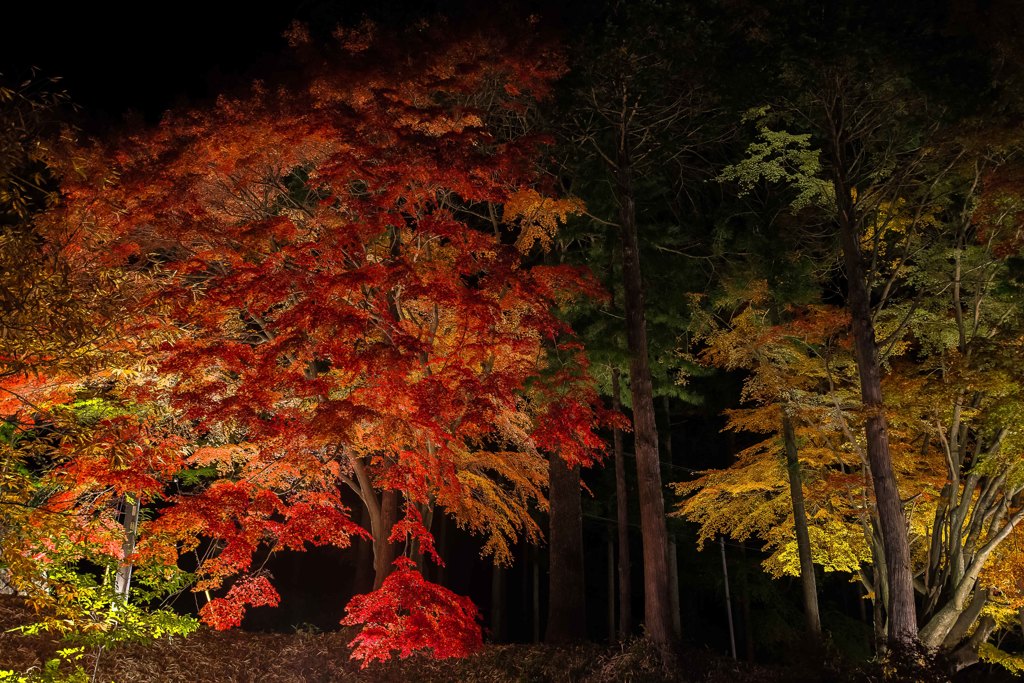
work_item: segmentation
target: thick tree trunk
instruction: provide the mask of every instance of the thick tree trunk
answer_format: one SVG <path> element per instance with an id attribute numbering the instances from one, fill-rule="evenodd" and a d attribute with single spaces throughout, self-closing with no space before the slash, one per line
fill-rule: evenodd
<path id="1" fill-rule="evenodd" d="M 986 642 L 990 635 L 995 630 L 996 624 L 991 616 L 986 615 L 981 618 L 975 631 L 963 646 L 954 652 L 952 656 L 958 671 L 978 663 L 979 659 L 978 651 L 982 643 Z"/>
<path id="2" fill-rule="evenodd" d="M 392 571 L 397 549 L 395 545 L 388 541 L 392 528 L 398 520 L 399 492 L 394 490 L 388 490 L 378 493 L 374 486 L 365 460 L 361 458 L 353 458 L 351 462 L 356 481 L 356 486 L 368 514 L 372 539 L 374 576 L 373 590 L 379 589 L 384 580 Z"/>
<path id="3" fill-rule="evenodd" d="M 625 461 L 622 432 L 616 428 L 613 432 L 613 445 L 615 465 L 618 560 L 618 580 L 619 612 L 618 631 L 620 640 L 626 640 L 632 631 L 632 611 L 631 570 L 629 542 L 629 523 L 628 494 L 625 470 Z M 620 392 L 620 370 L 616 366 L 612 371 L 612 392 L 613 408 L 617 411 L 621 411 Z"/>
<path id="4" fill-rule="evenodd" d="M 380 494 L 380 507 L 379 520 L 373 531 L 374 541 L 374 590 L 380 588 L 384 580 L 393 570 L 392 564 L 397 555 L 397 548 L 395 544 L 389 542 L 388 538 L 394 525 L 398 520 L 399 498 L 399 492 L 394 490 L 386 490 Z"/>
<path id="5" fill-rule="evenodd" d="M 888 640 L 891 645 L 903 646 L 917 642 L 917 624 L 907 527 L 892 464 L 881 384 L 881 373 L 870 301 L 859 243 L 850 186 L 843 176 L 843 142 L 837 133 L 833 145 L 833 181 L 838 209 L 837 217 L 848 283 L 848 303 L 854 340 L 855 352 L 865 416 L 866 449 L 873 482 L 879 526 L 885 555 L 889 598 L 885 606 L 888 619 Z"/>
<path id="6" fill-rule="evenodd" d="M 549 610 L 545 640 L 549 643 L 561 643 L 578 641 L 586 639 L 586 604 L 583 565 L 581 492 L 579 465 L 569 468 L 563 459 L 553 455 L 549 461 L 550 484 L 549 545 Z"/>
<path id="7" fill-rule="evenodd" d="M 975 589 L 973 598 L 969 606 L 961 611 L 953 624 L 948 630 L 941 645 L 944 650 L 950 650 L 957 646 L 966 636 L 970 628 L 979 617 L 988 600 L 988 590 L 984 588 Z"/>
<path id="8" fill-rule="evenodd" d="M 801 580 L 805 609 L 805 619 L 808 632 L 819 638 L 821 634 L 821 628 L 814 570 L 802 485 L 802 479 L 795 434 L 791 418 L 783 408 L 783 431 L 787 466 L 798 551 L 801 570 Z"/>
<path id="9" fill-rule="evenodd" d="M 373 574 L 373 540 L 360 538 L 354 541 L 356 545 L 356 566 L 354 582 L 354 593 L 363 594 L 372 590 Z M 373 532 L 369 510 L 364 504 L 361 517 L 361 526 L 372 534 Z"/>
<path id="10" fill-rule="evenodd" d="M 621 233 L 625 298 L 624 302 L 630 363 L 630 386 L 633 410 L 634 436 L 643 547 L 644 575 L 645 623 L 648 636 L 658 645 L 667 647 L 673 640 L 673 624 L 671 614 L 671 598 L 666 548 L 668 543 L 652 385 L 649 363 L 644 300 L 636 219 L 636 211 L 628 151 L 623 144 L 619 151 L 616 178 Z"/>

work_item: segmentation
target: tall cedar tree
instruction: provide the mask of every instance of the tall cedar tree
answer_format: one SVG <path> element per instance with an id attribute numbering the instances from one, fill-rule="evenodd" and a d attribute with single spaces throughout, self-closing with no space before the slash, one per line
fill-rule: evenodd
<path id="1" fill-rule="evenodd" d="M 715 118 L 690 53 L 692 20 L 685 9 L 674 10 L 657 3 L 638 3 L 634 6 L 616 6 L 595 30 L 586 61 L 580 64 L 565 132 L 576 181 L 590 206 L 590 218 L 618 244 L 610 252 L 618 263 L 609 268 L 612 289 L 622 289 L 621 305 L 628 353 L 628 396 L 633 418 L 634 445 L 643 549 L 644 623 L 648 635 L 663 647 L 677 640 L 669 549 L 654 397 L 656 392 L 689 398 L 671 376 L 680 363 L 674 347 L 683 297 L 661 297 L 653 309 L 644 292 L 658 276 L 676 285 L 693 271 L 679 267 L 677 258 L 664 270 L 655 271 L 646 257 L 659 248 L 693 247 L 693 236 L 682 225 L 695 217 L 692 185 L 698 175 L 707 176 L 706 153 L 719 142 L 709 132 Z M 652 343 L 652 319 L 660 324 L 663 343 Z"/>

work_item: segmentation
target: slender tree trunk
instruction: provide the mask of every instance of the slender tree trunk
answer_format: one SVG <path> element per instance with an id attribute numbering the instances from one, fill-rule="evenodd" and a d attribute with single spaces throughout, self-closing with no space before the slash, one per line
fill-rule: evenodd
<path id="1" fill-rule="evenodd" d="M 122 498 L 123 514 L 122 524 L 125 532 L 125 539 L 122 546 L 123 555 L 125 559 L 118 566 L 115 576 L 115 591 L 122 601 L 127 602 L 130 588 L 133 566 L 127 559 L 135 550 L 140 512 L 140 499 L 138 495 L 124 494 Z"/>
<path id="2" fill-rule="evenodd" d="M 630 360 L 630 386 L 633 410 L 634 436 L 643 547 L 644 575 L 645 624 L 648 636 L 659 646 L 668 646 L 673 640 L 673 624 L 671 614 L 671 598 L 666 548 L 668 543 L 654 406 L 652 381 L 649 366 L 644 300 L 634 197 L 629 153 L 624 136 L 618 152 L 616 178 L 623 256 L 624 304 Z"/>
<path id="3" fill-rule="evenodd" d="M 670 603 L 674 638 L 680 638 L 682 629 L 681 624 L 680 594 L 677 545 L 674 534 L 669 533 L 666 551 L 669 575 Z M 674 464 L 674 454 L 672 446 L 671 413 L 669 396 L 662 396 L 665 425 L 665 429 L 663 441 L 666 455 L 665 462 L 670 466 Z"/>
<path id="4" fill-rule="evenodd" d="M 629 520 L 628 497 L 625 469 L 625 460 L 621 430 L 613 429 L 613 445 L 615 464 L 618 562 L 619 621 L 618 626 L 619 639 L 626 640 L 632 631 L 632 609 L 631 572 L 629 538 Z M 612 371 L 612 394 L 613 408 L 617 411 L 621 411 L 620 392 L 620 370 L 616 366 Z"/>
<path id="5" fill-rule="evenodd" d="M 846 142 L 842 138 L 842 110 L 837 106 L 832 116 L 836 117 L 831 151 L 833 156 L 833 182 L 838 208 L 837 217 L 848 283 L 848 300 L 862 400 L 866 416 L 865 428 L 867 452 L 874 489 L 878 519 L 885 553 L 889 599 L 886 605 L 889 644 L 896 646 L 906 646 L 917 641 L 917 622 L 907 528 L 892 464 L 881 384 L 881 372 L 870 300 L 862 259 L 850 185 L 844 176 Z"/>
<path id="6" fill-rule="evenodd" d="M 549 542 L 549 610 L 545 640 L 549 643 L 563 643 L 586 639 L 586 602 L 583 567 L 582 524 L 580 469 L 579 465 L 569 468 L 561 457 L 554 455 L 549 460 L 550 485 Z"/>
<path id="7" fill-rule="evenodd" d="M 737 650 L 735 638 L 735 632 L 728 571 L 725 548 L 724 535 L 720 539 L 720 546 L 723 577 L 724 591 L 727 613 L 727 619 L 730 641 L 732 659 L 737 660 Z"/>
<path id="8" fill-rule="evenodd" d="M 536 643 L 540 643 L 541 623 L 540 594 L 540 570 L 538 553 L 535 549 L 532 553 L 532 608 L 531 612 L 532 618 L 532 642 Z"/>
<path id="9" fill-rule="evenodd" d="M 754 639 L 754 622 L 751 617 L 751 585 L 746 576 L 746 570 L 744 565 L 743 571 L 739 576 L 739 614 L 743 621 L 743 641 L 745 653 L 744 658 L 749 661 L 757 661 L 757 648 Z M 746 564 L 746 549 L 744 548 L 740 551 L 743 556 L 743 564 Z"/>
<path id="10" fill-rule="evenodd" d="M 438 516 L 438 531 L 436 539 L 435 547 L 438 554 L 441 558 L 447 557 L 447 536 L 448 522 L 447 518 L 443 513 Z M 446 578 L 446 565 L 439 565 L 435 567 L 435 582 L 443 586 Z"/>
<path id="11" fill-rule="evenodd" d="M 492 642 L 500 643 L 506 640 L 505 624 L 506 620 L 505 611 L 505 569 L 499 565 L 492 565 L 491 598 L 491 634 Z"/>
<path id="12" fill-rule="evenodd" d="M 432 580 L 432 573 L 436 566 L 430 558 L 424 555 L 422 547 L 417 541 L 413 546 L 411 559 L 415 562 L 422 576 L 428 581 Z M 417 504 L 417 508 L 421 515 L 425 528 L 433 534 L 433 530 L 435 506 L 432 502 L 425 504 Z"/>
<path id="13" fill-rule="evenodd" d="M 751 617 L 751 604 L 749 579 L 747 569 L 747 556 L 745 544 L 741 543 L 741 556 L 743 560 L 742 570 L 739 576 L 739 588 L 740 608 L 743 625 L 745 660 L 753 663 L 756 659 L 756 651 L 753 624 Z"/>
<path id="14" fill-rule="evenodd" d="M 783 407 L 783 430 L 787 468 L 800 566 L 805 612 L 805 619 L 808 632 L 817 638 L 821 636 L 821 628 L 814 570 L 802 485 L 802 478 L 795 434 L 791 417 Z"/>
<path id="15" fill-rule="evenodd" d="M 874 641 L 871 634 L 873 634 L 873 626 L 867 615 L 866 601 L 867 595 L 861 595 L 862 585 L 858 582 L 853 585 L 854 594 L 858 605 L 858 609 L 861 621 L 864 626 L 864 643 L 866 652 L 874 654 L 875 650 Z"/>
<path id="16" fill-rule="evenodd" d="M 616 590 L 615 542 L 613 534 L 609 531 L 607 540 L 607 635 L 609 643 L 615 642 L 617 633 L 615 616 Z"/>

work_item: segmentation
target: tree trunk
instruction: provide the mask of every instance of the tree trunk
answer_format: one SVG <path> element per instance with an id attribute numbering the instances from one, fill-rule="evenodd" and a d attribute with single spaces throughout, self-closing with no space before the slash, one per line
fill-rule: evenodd
<path id="1" fill-rule="evenodd" d="M 125 534 L 122 550 L 124 559 L 118 566 L 115 577 L 115 592 L 123 602 L 128 602 L 133 564 L 126 559 L 134 553 L 137 539 L 137 532 L 140 514 L 140 498 L 136 495 L 124 494 L 122 498 L 123 514 L 122 523 Z"/>
<path id="2" fill-rule="evenodd" d="M 626 640 L 632 631 L 631 571 L 629 541 L 629 523 L 628 494 L 625 470 L 625 460 L 621 430 L 613 429 L 613 445 L 615 464 L 618 560 L 618 578 L 619 612 L 618 632 L 620 640 Z M 621 411 L 620 392 L 620 370 L 616 366 L 612 371 L 612 398 L 614 411 Z"/>
<path id="3" fill-rule="evenodd" d="M 381 494 L 379 530 L 374 532 L 374 566 L 375 572 L 374 589 L 380 588 L 384 580 L 391 572 L 393 568 L 392 564 L 397 555 L 397 545 L 388 541 L 392 528 L 398 520 L 399 498 L 399 492 L 394 490 L 385 490 Z"/>
<path id="4" fill-rule="evenodd" d="M 356 552 L 356 566 L 354 580 L 354 593 L 363 594 L 372 590 L 373 574 L 373 540 L 360 538 L 353 542 L 357 543 Z M 368 507 L 364 504 L 361 517 L 361 526 L 373 535 L 373 531 L 370 513 Z"/>
<path id="5" fill-rule="evenodd" d="M 399 492 L 395 490 L 386 490 L 378 494 L 367 468 L 367 461 L 362 458 L 352 458 L 351 463 L 356 478 L 358 491 L 368 514 L 372 539 L 374 576 L 373 590 L 377 590 L 393 569 L 392 564 L 396 556 L 396 546 L 388 541 L 392 528 L 398 520 Z"/>
<path id="6" fill-rule="evenodd" d="M 624 142 L 619 150 L 616 178 L 621 230 L 624 286 L 625 293 L 624 304 L 630 360 L 630 386 L 633 410 L 635 453 L 643 545 L 645 621 L 648 636 L 659 646 L 668 646 L 673 640 L 673 624 L 671 616 L 671 599 L 666 550 L 668 543 L 653 396 L 653 390 L 649 364 L 644 301 L 637 229 L 635 199 L 632 184 L 629 154 Z"/>
<path id="7" fill-rule="evenodd" d="M 615 542 L 613 534 L 609 533 L 607 540 L 607 633 L 608 643 L 615 643 L 617 632 L 615 614 L 616 590 L 615 547 Z"/>
<path id="8" fill-rule="evenodd" d="M 885 556 L 889 597 L 886 606 L 888 621 L 888 640 L 891 645 L 903 647 L 917 642 L 917 624 L 907 527 L 892 464 L 881 384 L 881 373 L 870 301 L 857 233 L 851 189 L 843 174 L 845 169 L 844 146 L 840 127 L 832 138 L 833 182 L 838 208 L 837 218 L 848 283 L 848 300 L 862 399 L 866 417 L 865 427 L 867 452 L 874 490 L 878 518 Z M 837 114 L 836 127 L 842 125 L 841 112 Z"/>
<path id="9" fill-rule="evenodd" d="M 438 531 L 435 544 L 435 548 L 439 556 L 443 558 L 447 556 L 447 535 L 448 521 L 446 515 L 440 514 L 437 521 Z M 435 576 L 435 584 L 444 585 L 446 578 L 446 565 L 437 565 L 434 570 Z"/>
<path id="10" fill-rule="evenodd" d="M 550 489 L 549 538 L 549 609 L 545 641 L 549 643 L 561 643 L 578 641 L 586 639 L 586 604 L 583 563 L 581 495 L 579 464 L 570 469 L 561 457 L 554 455 L 549 460 Z"/>
<path id="11" fill-rule="evenodd" d="M 733 660 L 737 660 L 737 651 L 735 637 L 735 632 L 732 607 L 728 569 L 726 557 L 724 536 L 719 537 L 722 567 L 724 592 L 727 611 L 727 620 L 729 632 L 731 652 Z"/>
<path id="12" fill-rule="evenodd" d="M 859 615 L 864 628 L 864 641 L 865 651 L 872 654 L 875 652 L 874 641 L 871 634 L 873 634 L 873 626 L 867 615 L 866 605 L 867 595 L 861 595 L 861 590 L 864 590 L 863 585 L 858 582 L 852 585 L 855 599 L 857 602 Z"/>
<path id="13" fill-rule="evenodd" d="M 818 639 L 821 634 L 821 628 L 814 570 L 802 485 L 802 479 L 795 435 L 791 417 L 783 407 L 783 430 L 787 468 L 798 551 L 800 563 L 806 625 L 808 632 Z"/>
<path id="14" fill-rule="evenodd" d="M 978 663 L 979 659 L 978 651 L 981 644 L 987 640 L 997 625 L 991 616 L 985 615 L 980 620 L 974 632 L 964 645 L 952 654 L 952 658 L 958 671 Z"/>
<path id="15" fill-rule="evenodd" d="M 988 590 L 984 588 L 979 588 L 975 590 L 973 598 L 969 606 L 961 612 L 952 626 L 948 631 L 942 643 L 942 649 L 950 650 L 959 645 L 966 636 L 970 628 L 979 617 L 988 600 Z"/>
<path id="16" fill-rule="evenodd" d="M 745 545 L 741 543 L 741 556 L 743 560 L 742 570 L 739 575 L 739 588 L 740 610 L 743 623 L 744 647 L 746 661 L 753 663 L 756 659 L 756 650 L 753 625 L 751 615 L 751 595 L 747 567 L 747 555 Z"/>
<path id="17" fill-rule="evenodd" d="M 669 533 L 666 551 L 669 575 L 670 603 L 674 638 L 680 638 L 682 629 L 681 623 L 680 592 L 678 568 L 678 557 L 676 540 L 674 534 Z M 672 446 L 671 413 L 669 396 L 663 396 L 662 400 L 665 423 L 664 437 L 663 441 L 665 450 L 665 462 L 670 466 L 674 464 L 674 454 Z"/>
<path id="18" fill-rule="evenodd" d="M 538 550 L 534 549 L 532 553 L 532 596 L 531 600 L 532 606 L 531 614 L 532 618 L 531 628 L 532 632 L 532 642 L 536 643 L 540 643 L 541 623 L 540 592 L 540 563 Z"/>
<path id="19" fill-rule="evenodd" d="M 433 560 L 424 555 L 423 549 L 418 541 L 413 544 L 413 546 L 411 558 L 416 564 L 422 577 L 430 582 L 432 579 L 432 571 L 437 565 L 433 565 Z M 425 528 L 433 535 L 433 530 L 435 506 L 433 502 L 425 504 L 417 504 L 416 506 L 421 515 Z"/>
<path id="20" fill-rule="evenodd" d="M 496 643 L 505 642 L 506 638 L 505 631 L 505 569 L 499 565 L 492 565 L 491 598 L 491 640 Z"/>

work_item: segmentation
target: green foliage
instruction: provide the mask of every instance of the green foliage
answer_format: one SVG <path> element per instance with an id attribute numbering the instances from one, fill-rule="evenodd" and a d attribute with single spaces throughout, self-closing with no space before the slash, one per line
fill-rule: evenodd
<path id="1" fill-rule="evenodd" d="M 834 207 L 835 203 L 833 187 L 830 182 L 820 177 L 822 170 L 820 151 L 813 146 L 811 133 L 794 134 L 783 130 L 772 130 L 766 121 L 769 109 L 761 108 L 747 113 L 743 120 L 757 120 L 757 138 L 747 146 L 745 158 L 737 163 L 725 166 L 718 176 L 719 180 L 736 182 L 742 194 L 751 192 L 759 183 L 781 184 L 791 187 L 795 194 L 791 201 L 792 211 L 798 211 L 809 206 L 824 208 Z"/>
<path id="2" fill-rule="evenodd" d="M 46 616 L 37 622 L 16 628 L 23 634 L 57 633 L 73 641 L 92 646 L 111 646 L 121 642 L 139 641 L 170 636 L 186 636 L 198 630 L 198 622 L 192 617 L 161 608 L 149 609 L 144 606 L 147 602 L 181 590 L 191 583 L 193 577 L 176 569 L 166 568 L 162 572 L 139 570 L 135 571 L 135 602 L 127 602 L 115 592 L 112 576 L 117 564 L 107 560 L 107 568 L 100 579 L 94 573 L 78 570 L 78 563 L 56 561 L 48 566 L 47 579 L 49 590 L 60 598 L 60 609 L 55 616 Z M 104 561 L 102 557 L 92 554 L 93 560 Z"/>
<path id="3" fill-rule="evenodd" d="M 24 673 L 18 673 L 12 670 L 0 670 L 0 683 L 89 683 L 91 679 L 83 667 L 81 661 L 84 656 L 84 647 L 69 647 L 57 651 L 57 656 L 46 661 L 41 670 Z"/>

